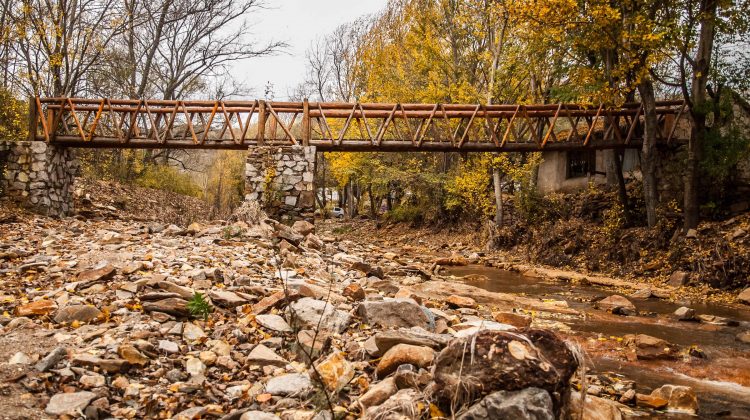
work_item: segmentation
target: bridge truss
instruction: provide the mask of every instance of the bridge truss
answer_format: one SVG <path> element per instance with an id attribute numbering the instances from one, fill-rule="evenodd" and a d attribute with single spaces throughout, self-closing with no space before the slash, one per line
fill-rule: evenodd
<path id="1" fill-rule="evenodd" d="M 116 148 L 235 149 L 244 150 L 252 146 L 312 145 L 321 151 L 471 151 L 497 152 L 623 148 L 640 147 L 643 135 L 643 106 L 638 103 L 628 103 L 615 107 L 556 104 L 523 105 L 362 103 L 242 101 L 102 99 L 67 98 L 36 98 L 30 102 L 30 138 L 70 147 Z M 686 113 L 683 101 L 662 101 L 657 103 L 658 139 L 661 143 L 682 142 L 676 123 Z"/>

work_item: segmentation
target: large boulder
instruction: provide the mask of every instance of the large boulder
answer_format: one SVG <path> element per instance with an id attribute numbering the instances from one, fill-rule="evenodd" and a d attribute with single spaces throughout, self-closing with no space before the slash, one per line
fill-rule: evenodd
<path id="1" fill-rule="evenodd" d="M 358 312 L 365 322 L 374 326 L 380 326 L 384 328 L 420 327 L 430 331 L 434 331 L 434 320 L 429 310 L 420 306 L 413 299 L 389 299 L 381 301 L 365 301 L 360 304 L 358 308 Z"/>
<path id="2" fill-rule="evenodd" d="M 488 395 L 479 402 L 470 407 L 467 412 L 457 418 L 461 420 L 479 420 L 502 419 L 527 420 L 554 420 L 555 416 L 553 411 L 552 400 L 546 390 L 531 387 L 517 391 L 498 391 Z"/>
<path id="3" fill-rule="evenodd" d="M 555 412 L 559 413 L 569 393 L 569 380 L 578 367 L 577 359 L 564 341 L 550 331 L 531 329 L 519 332 L 482 330 L 474 336 L 456 339 L 440 352 L 434 363 L 434 397 L 442 404 L 449 406 L 453 401 L 468 402 L 499 390 L 512 391 L 532 387 L 544 389 L 550 394 Z"/>
<path id="4" fill-rule="evenodd" d="M 674 411 L 683 412 L 694 415 L 698 410 L 698 402 L 696 394 L 690 387 L 673 385 L 667 384 L 652 391 L 651 396 L 662 398 L 667 401 L 667 406 L 670 411 Z"/>

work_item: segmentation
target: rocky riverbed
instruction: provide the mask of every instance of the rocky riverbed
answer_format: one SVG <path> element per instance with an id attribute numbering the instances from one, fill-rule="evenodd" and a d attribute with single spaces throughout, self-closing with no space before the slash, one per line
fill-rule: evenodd
<path id="1" fill-rule="evenodd" d="M 434 418 L 491 419 L 497 418 L 560 419 L 584 409 L 584 418 L 616 419 L 629 416 L 701 411 L 693 388 L 667 384 L 644 394 L 629 378 L 591 372 L 589 357 L 608 352 L 621 354 L 624 360 L 653 360 L 678 364 L 702 357 L 699 351 L 643 334 L 633 334 L 620 340 L 601 340 L 571 333 L 570 321 L 586 319 L 588 312 L 563 299 L 490 291 L 440 271 L 440 266 L 463 265 L 472 255 L 426 255 L 401 247 L 395 251 L 369 242 L 344 240 L 303 221 L 287 228 L 253 211 L 240 212 L 236 219 L 183 226 L 115 218 L 109 212 L 64 219 L 53 219 L 5 209 L 0 218 L 0 273 L 2 310 L 0 344 L 0 418 L 221 418 L 225 419 Z M 628 298 L 615 296 L 597 302 L 601 316 L 619 317 L 632 315 Z"/>

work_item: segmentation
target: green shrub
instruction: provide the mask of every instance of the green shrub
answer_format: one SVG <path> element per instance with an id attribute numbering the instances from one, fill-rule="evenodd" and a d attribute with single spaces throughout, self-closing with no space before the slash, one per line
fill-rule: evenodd
<path id="1" fill-rule="evenodd" d="M 191 299 L 187 304 L 187 307 L 191 315 L 196 318 L 202 318 L 207 321 L 209 313 L 213 312 L 213 308 L 209 302 L 205 299 L 202 293 L 196 292 Z"/>
<path id="2" fill-rule="evenodd" d="M 394 222 L 401 222 L 415 224 L 421 223 L 423 221 L 426 210 L 414 205 L 408 204 L 404 204 L 393 209 L 387 215 L 388 219 Z"/>

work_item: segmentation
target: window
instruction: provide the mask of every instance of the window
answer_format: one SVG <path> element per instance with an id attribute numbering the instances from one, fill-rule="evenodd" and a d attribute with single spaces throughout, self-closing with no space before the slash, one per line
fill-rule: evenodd
<path id="1" fill-rule="evenodd" d="M 595 172 L 596 168 L 596 152 L 593 150 L 585 150 L 583 151 L 569 151 L 567 154 L 567 178 L 585 177 Z"/>

